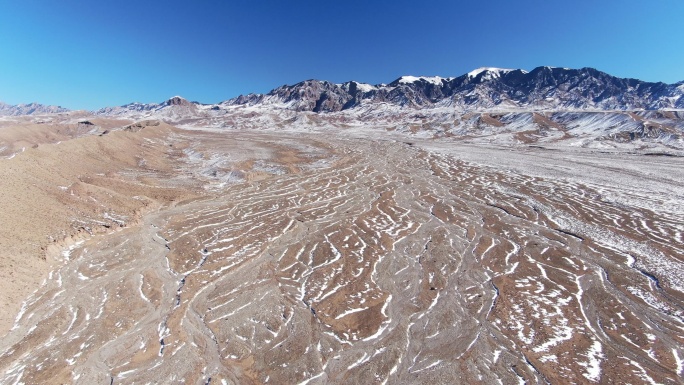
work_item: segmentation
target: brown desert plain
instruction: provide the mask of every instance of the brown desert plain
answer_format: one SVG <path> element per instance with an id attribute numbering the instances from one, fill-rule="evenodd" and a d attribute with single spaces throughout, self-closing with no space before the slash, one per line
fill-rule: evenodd
<path id="1" fill-rule="evenodd" d="M 655 384 L 682 384 L 684 365 L 684 157 L 677 151 L 665 155 L 618 147 L 608 150 L 562 145 L 568 134 L 539 113 L 534 118 L 539 130 L 513 134 L 514 145 L 446 135 L 440 137 L 386 128 L 287 129 L 287 121 L 272 129 L 219 129 L 179 122 L 106 118 L 75 112 L 43 117 L 13 117 L 0 120 L 0 357 L 0 383 L 7 384 L 479 384 Z M 556 140 L 535 145 L 545 131 L 559 133 Z M 497 128 L 497 116 L 481 116 L 484 123 Z"/>

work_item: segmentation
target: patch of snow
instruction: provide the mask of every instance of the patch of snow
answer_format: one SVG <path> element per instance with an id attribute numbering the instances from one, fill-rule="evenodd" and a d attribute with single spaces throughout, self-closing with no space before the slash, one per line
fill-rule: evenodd
<path id="1" fill-rule="evenodd" d="M 404 84 L 410 84 L 422 80 L 435 85 L 441 85 L 444 80 L 448 81 L 453 78 L 442 78 L 438 76 L 429 77 L 425 77 L 421 76 L 420 77 L 410 76 L 403 76 L 399 79 L 399 83 Z"/>
<path id="2" fill-rule="evenodd" d="M 677 351 L 674 347 L 672 351 L 677 365 L 677 371 L 676 373 L 680 376 L 684 374 L 684 360 L 680 357 L 679 356 Z"/>
<path id="3" fill-rule="evenodd" d="M 601 377 L 601 372 L 600 365 L 601 361 L 604 357 L 602 350 L 602 346 L 600 342 L 595 339 L 592 345 L 587 353 L 587 357 L 589 361 L 585 363 L 579 363 L 580 365 L 585 367 L 586 371 L 587 372 L 583 373 L 584 377 L 594 382 L 598 382 Z"/>
<path id="4" fill-rule="evenodd" d="M 493 361 L 492 361 L 494 364 L 497 363 L 498 360 L 501 352 L 501 350 L 496 350 L 494 353 Z"/>
<path id="5" fill-rule="evenodd" d="M 365 92 L 369 92 L 377 89 L 375 86 L 365 83 L 354 82 L 356 85 L 357 89 L 365 93 Z"/>
<path id="6" fill-rule="evenodd" d="M 471 71 L 467 74 L 469 78 L 474 78 L 484 72 L 488 72 L 489 78 L 496 78 L 501 76 L 501 74 L 505 74 L 514 71 L 513 69 L 505 69 L 493 67 L 481 67 Z M 527 72 L 523 70 L 523 73 L 527 73 Z"/>
<path id="7" fill-rule="evenodd" d="M 80 241 L 76 242 L 68 247 L 67 249 L 62 252 L 62 257 L 63 257 L 65 261 L 69 261 L 71 256 L 72 252 L 81 245 L 85 241 Z"/>

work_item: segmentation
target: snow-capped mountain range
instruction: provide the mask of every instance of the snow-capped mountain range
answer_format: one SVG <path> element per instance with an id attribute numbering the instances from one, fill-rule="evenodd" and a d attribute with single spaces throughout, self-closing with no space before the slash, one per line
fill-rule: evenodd
<path id="1" fill-rule="evenodd" d="M 592 68 L 572 69 L 548 67 L 539 67 L 531 71 L 491 68 L 480 68 L 460 76 L 452 78 L 403 76 L 387 84 L 373 85 L 354 81 L 338 84 L 326 81 L 308 80 L 292 85 L 284 85 L 264 94 L 243 95 L 215 104 L 203 104 L 175 96 L 161 103 L 133 103 L 122 106 L 105 108 L 85 114 L 131 120 L 159 119 L 176 125 L 222 129 L 281 129 L 309 131 L 323 129 L 372 128 L 427 137 L 485 138 L 488 143 L 531 143 L 552 142 L 572 138 L 573 145 L 589 146 L 602 145 L 606 140 L 617 143 L 636 142 L 638 146 L 651 146 L 654 142 L 684 150 L 684 82 L 669 84 L 618 78 Z M 32 104 L 25 106 L 0 105 L 0 115 L 39 114 L 65 111 L 60 107 L 49 107 Z"/>
<path id="2" fill-rule="evenodd" d="M 158 111 L 170 107 L 180 112 L 219 111 L 228 107 L 242 105 L 251 106 L 260 105 L 299 111 L 326 112 L 336 112 L 379 103 L 388 104 L 402 108 L 418 109 L 434 107 L 452 107 L 463 111 L 504 110 L 548 111 L 553 110 L 639 110 L 684 109 L 684 82 L 672 84 L 644 82 L 639 80 L 618 78 L 592 68 L 572 69 L 548 67 L 538 67 L 531 71 L 493 68 L 481 68 L 458 77 L 447 78 L 403 76 L 388 84 L 371 85 L 354 81 L 338 84 L 326 81 L 308 80 L 292 85 L 284 85 L 264 94 L 241 95 L 217 104 L 207 105 L 175 97 L 159 104 L 146 104 L 134 103 L 119 107 L 108 107 L 95 112 L 104 115 L 125 115 L 147 111 Z"/>
<path id="3" fill-rule="evenodd" d="M 284 85 L 264 94 L 253 94 L 243 95 L 215 104 L 206 104 L 191 102 L 177 96 L 161 103 L 132 103 L 122 106 L 103 108 L 92 113 L 97 115 L 141 117 L 155 112 L 175 118 L 218 115 L 231 106 L 267 106 L 295 111 L 334 112 L 381 104 L 404 109 L 423 109 L 433 107 L 448 107 L 464 111 L 567 111 L 590 110 L 642 110 L 684 109 L 684 82 L 672 84 L 646 82 L 635 79 L 618 78 L 592 68 L 572 69 L 552 67 L 538 67 L 531 71 L 483 67 L 457 77 L 444 78 L 435 76 L 429 77 L 403 76 L 388 84 L 373 85 L 354 81 L 339 84 L 321 80 L 308 80 L 292 85 Z M 34 103 L 14 106 L 0 103 L 0 115 L 24 115 L 67 112 L 63 107 L 47 106 Z"/>

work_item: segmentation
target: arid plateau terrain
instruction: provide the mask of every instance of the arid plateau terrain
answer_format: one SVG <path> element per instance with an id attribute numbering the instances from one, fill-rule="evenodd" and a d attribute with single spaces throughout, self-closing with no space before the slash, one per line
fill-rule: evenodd
<path id="1" fill-rule="evenodd" d="M 5 117 L 0 120 L 0 305 L 0 384 L 19 384 L 681 384 L 684 380 L 684 159 L 681 111 L 543 112 L 420 112 L 403 110 L 319 113 L 235 105 L 224 115 L 196 112 L 197 107 L 179 98 L 147 116 L 74 112 Z"/>

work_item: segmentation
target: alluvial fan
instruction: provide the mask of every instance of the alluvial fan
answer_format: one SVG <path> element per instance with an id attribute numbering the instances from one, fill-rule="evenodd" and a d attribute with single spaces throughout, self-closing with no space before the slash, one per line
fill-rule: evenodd
<path id="1" fill-rule="evenodd" d="M 530 149 L 516 151 L 472 146 L 485 160 L 466 154 L 467 147 L 432 146 L 430 141 L 359 140 L 343 134 L 318 135 L 233 132 L 230 147 L 217 136 L 196 135 L 194 148 L 204 151 L 203 158 L 190 151 L 185 172 L 197 172 L 208 183 L 205 197 L 165 207 L 145 217 L 141 224 L 85 241 L 63 252 L 67 260 L 24 305 L 11 332 L 2 340 L 0 362 L 1 383 L 139 383 L 251 384 L 272 383 L 345 384 L 562 383 L 681 383 L 684 367 L 684 252 L 683 241 L 681 160 L 669 159 L 663 164 L 644 157 L 627 162 L 615 154 L 611 168 L 582 158 Z M 637 186 L 621 188 L 610 180 L 615 172 L 653 179 L 651 196 Z M 560 172 L 526 172 L 516 165 L 543 161 Z M 236 166 L 229 155 L 242 151 L 251 159 Z M 660 180 L 656 173 L 673 167 L 672 180 Z M 570 169 L 580 160 L 588 172 L 584 176 Z"/>

